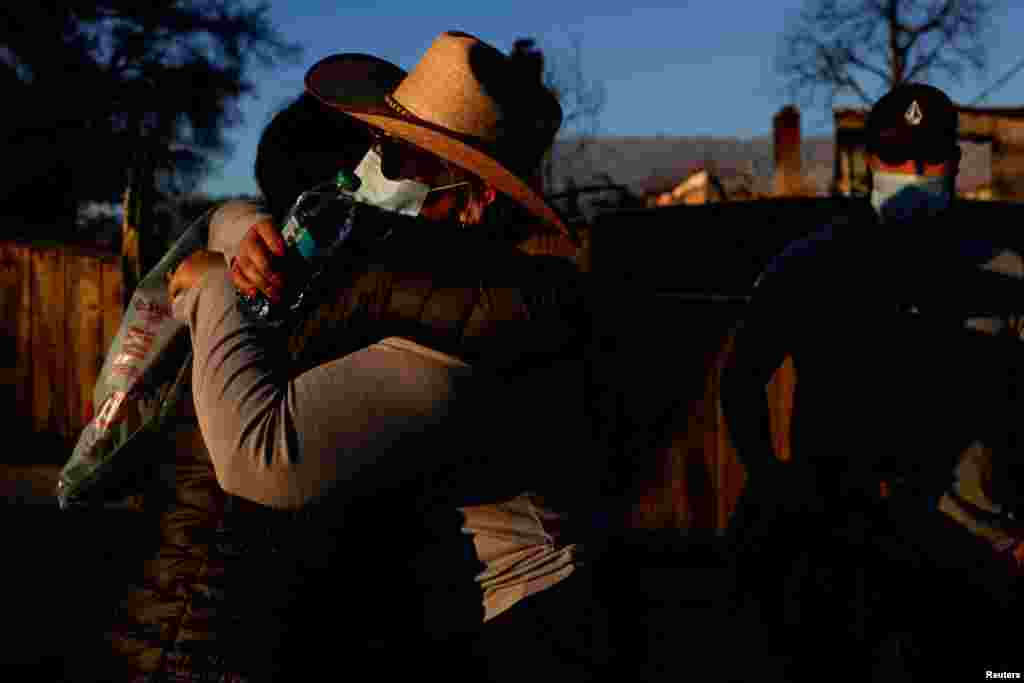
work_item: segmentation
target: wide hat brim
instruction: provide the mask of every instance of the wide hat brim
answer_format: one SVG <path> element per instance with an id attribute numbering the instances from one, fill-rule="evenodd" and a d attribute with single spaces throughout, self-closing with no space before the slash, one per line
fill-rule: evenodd
<path id="1" fill-rule="evenodd" d="M 500 151 L 489 149 L 486 142 L 468 135 L 464 135 L 416 116 L 391 97 L 394 87 L 381 98 L 355 98 L 346 83 L 355 76 L 345 61 L 328 58 L 312 66 L 305 76 L 305 85 L 308 92 L 329 107 L 446 160 L 470 172 L 513 200 L 540 220 L 564 234 L 569 233 L 558 213 L 516 173 L 499 161 Z"/>
<path id="2" fill-rule="evenodd" d="M 385 106 L 385 99 L 408 74 L 404 69 L 388 61 L 375 56 L 363 53 L 342 53 L 329 56 L 319 61 L 313 68 L 322 70 L 333 75 L 328 93 L 332 97 L 349 102 L 354 106 L 371 110 Z M 318 99 L 324 99 L 311 92 Z"/>

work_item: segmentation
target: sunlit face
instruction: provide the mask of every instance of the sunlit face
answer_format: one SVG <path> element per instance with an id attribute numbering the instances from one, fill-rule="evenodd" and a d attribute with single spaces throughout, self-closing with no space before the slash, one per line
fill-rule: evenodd
<path id="1" fill-rule="evenodd" d="M 873 171 L 877 171 L 931 177 L 951 175 L 956 173 L 959 165 L 958 161 L 953 160 L 937 163 L 933 163 L 918 159 L 914 160 L 907 160 L 896 164 L 886 163 L 873 154 L 869 162 Z"/>
<path id="2" fill-rule="evenodd" d="M 930 177 L 945 176 L 954 176 L 958 173 L 961 156 L 960 147 L 953 147 L 952 153 L 944 151 L 940 146 L 930 146 L 926 148 L 907 148 L 893 145 L 881 148 L 877 152 L 868 155 L 869 166 L 874 171 Z"/>

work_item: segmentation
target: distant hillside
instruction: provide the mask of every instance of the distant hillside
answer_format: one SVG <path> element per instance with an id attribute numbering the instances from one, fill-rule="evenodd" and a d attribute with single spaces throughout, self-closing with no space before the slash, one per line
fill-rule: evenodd
<path id="1" fill-rule="evenodd" d="M 767 136 L 744 140 L 735 138 L 687 137 L 652 137 L 599 137 L 590 142 L 579 152 L 577 140 L 560 141 L 555 144 L 552 161 L 553 192 L 564 190 L 570 177 L 577 186 L 610 181 L 629 187 L 636 194 L 669 189 L 706 161 L 712 161 L 723 173 L 740 172 L 755 177 L 755 191 L 771 193 L 774 168 L 773 140 Z M 817 192 L 827 192 L 833 177 L 834 159 L 834 142 L 832 136 L 804 137 L 802 144 L 803 172 Z M 962 143 L 964 158 L 958 185 L 962 189 L 973 189 L 990 181 L 990 154 L 988 145 Z"/>
<path id="2" fill-rule="evenodd" d="M 707 161 L 713 162 L 721 171 L 737 171 L 752 175 L 756 180 L 755 190 L 770 192 L 774 167 L 772 140 L 766 137 L 744 140 L 736 138 L 684 137 L 600 137 L 587 144 L 580 152 L 576 140 L 559 141 L 555 145 L 552 162 L 552 175 L 556 191 L 563 190 L 569 177 L 579 185 L 610 180 L 627 186 L 636 193 L 669 189 Z M 822 187 L 826 189 L 832 173 L 832 138 L 808 138 L 803 141 L 804 169 L 816 179 L 821 174 Z"/>

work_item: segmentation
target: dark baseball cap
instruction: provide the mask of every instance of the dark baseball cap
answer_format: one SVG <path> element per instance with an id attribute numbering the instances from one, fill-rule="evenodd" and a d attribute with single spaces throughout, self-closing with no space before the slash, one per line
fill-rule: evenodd
<path id="1" fill-rule="evenodd" d="M 956 148 L 958 128 L 958 115 L 956 106 L 944 92 L 930 85 L 915 83 L 898 85 L 877 101 L 869 113 L 866 124 L 866 140 L 868 149 L 889 163 L 896 163 L 910 159 L 921 159 L 940 162 L 951 158 Z"/>

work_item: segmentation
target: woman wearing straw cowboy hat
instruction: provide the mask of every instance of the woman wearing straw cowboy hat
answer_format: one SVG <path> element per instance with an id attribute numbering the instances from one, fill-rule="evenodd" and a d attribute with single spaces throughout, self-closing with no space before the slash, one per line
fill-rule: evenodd
<path id="1" fill-rule="evenodd" d="M 288 575 L 266 579 L 289 586 L 277 673 L 284 679 L 298 662 L 352 654 L 356 646 L 338 634 L 352 627 L 384 649 L 374 666 L 428 666 L 446 661 L 444 677 L 511 681 L 541 670 L 571 680 L 592 680 L 610 657 L 606 616 L 592 595 L 577 511 L 592 509 L 604 479 L 606 452 L 584 407 L 592 318 L 579 274 L 566 260 L 526 256 L 511 246 L 528 225 L 565 230 L 559 217 L 527 183 L 560 124 L 561 108 L 542 84 L 524 78 L 498 50 L 465 33 L 441 34 L 409 75 L 377 101 L 352 101 L 348 89 L 354 75 L 343 59 L 327 58 L 309 69 L 306 90 L 341 114 L 366 123 L 377 141 L 354 171 L 362 182 L 356 197 L 423 220 L 423 228 L 393 235 L 358 266 L 329 272 L 332 294 L 309 316 L 284 333 L 248 323 L 235 306 L 235 287 L 275 294 L 272 253 L 282 246 L 276 233 L 254 226 L 228 274 L 222 259 L 200 253 L 182 263 L 170 282 L 176 316 L 190 326 L 194 354 L 193 391 L 198 421 L 221 486 L 229 493 L 276 512 L 262 517 L 283 557 L 294 558 Z M 415 648 L 412 641 L 425 633 L 431 647 Z M 454 220 L 468 229 L 453 232 L 442 228 Z"/>

